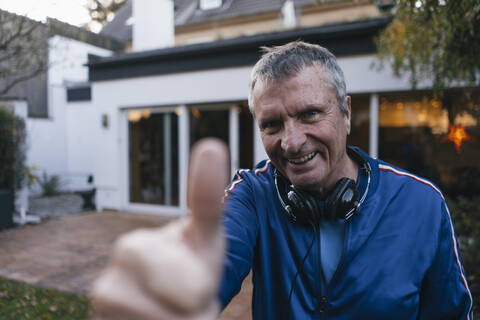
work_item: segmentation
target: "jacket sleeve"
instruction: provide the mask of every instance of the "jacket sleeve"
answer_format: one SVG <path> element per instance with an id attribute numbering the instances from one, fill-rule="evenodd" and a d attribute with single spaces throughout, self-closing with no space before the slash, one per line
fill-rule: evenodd
<path id="1" fill-rule="evenodd" d="M 461 261 L 455 231 L 449 210 L 444 200 L 441 212 L 441 220 L 437 243 L 436 256 L 423 281 L 420 296 L 420 306 L 418 319 L 433 319 L 437 320 L 444 319 L 446 320 L 461 319 L 473 320 L 472 308 L 473 302 Z"/>
<path id="2" fill-rule="evenodd" d="M 251 270 L 258 231 L 258 221 L 254 201 L 255 197 L 252 189 L 242 176 L 237 173 L 237 177 L 226 191 L 227 192 L 223 222 L 227 245 L 227 249 L 224 266 L 224 274 L 222 280 L 220 297 L 224 309 L 234 296 L 240 291 L 242 283 Z"/>

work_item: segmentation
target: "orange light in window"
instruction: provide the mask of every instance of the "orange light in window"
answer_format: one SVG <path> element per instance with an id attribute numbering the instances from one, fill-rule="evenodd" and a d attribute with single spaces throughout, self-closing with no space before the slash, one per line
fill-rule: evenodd
<path id="1" fill-rule="evenodd" d="M 460 125 L 456 126 L 450 123 L 449 128 L 449 132 L 446 136 L 442 138 L 441 142 L 453 142 L 455 145 L 457 153 L 461 153 L 460 152 L 461 145 L 463 141 L 472 141 L 473 139 L 471 136 L 466 133 L 464 125 Z"/>

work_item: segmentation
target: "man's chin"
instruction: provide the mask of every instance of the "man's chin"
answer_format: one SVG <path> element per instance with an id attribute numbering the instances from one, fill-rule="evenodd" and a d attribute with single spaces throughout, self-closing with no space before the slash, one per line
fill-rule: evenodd
<path id="1" fill-rule="evenodd" d="M 312 192 L 313 191 L 317 190 L 317 188 L 318 184 L 311 182 L 309 184 L 309 180 L 307 179 L 300 179 L 297 177 L 293 178 L 295 179 L 289 179 L 293 185 L 300 189 Z"/>

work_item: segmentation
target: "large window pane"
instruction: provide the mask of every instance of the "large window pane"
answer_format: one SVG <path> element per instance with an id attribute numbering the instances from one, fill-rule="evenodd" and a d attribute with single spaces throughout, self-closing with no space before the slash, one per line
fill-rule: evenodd
<path id="1" fill-rule="evenodd" d="M 348 145 L 358 147 L 367 153 L 369 150 L 369 136 L 370 114 L 370 95 L 352 95 L 351 98 L 351 131 L 348 137 L 347 141 Z"/>
<path id="2" fill-rule="evenodd" d="M 129 113 L 130 189 L 130 202 L 168 205 L 179 205 L 178 166 L 178 116 L 174 113 L 154 113 L 146 112 L 132 111 Z"/>
<path id="3" fill-rule="evenodd" d="M 239 139 L 239 158 L 239 168 L 252 169 L 254 165 L 253 160 L 253 140 L 254 120 L 247 103 L 246 100 L 244 103 L 239 105 L 237 109 L 239 114 L 239 133 L 238 131 Z"/>
<path id="4" fill-rule="evenodd" d="M 379 132 L 379 157 L 391 163 L 431 180 L 442 188 L 447 195 L 453 197 L 464 196 L 469 197 L 480 193 L 480 128 L 479 124 L 480 104 L 478 97 L 478 92 L 470 92 L 466 95 L 464 91 L 447 92 L 441 99 L 430 93 L 407 93 L 387 94 L 380 97 Z"/>
<path id="5" fill-rule="evenodd" d="M 215 137 L 225 141 L 228 145 L 229 139 L 229 109 L 218 110 L 214 110 L 204 107 L 196 107 L 194 106 L 190 108 L 190 140 L 191 146 L 200 139 L 206 137 Z"/>

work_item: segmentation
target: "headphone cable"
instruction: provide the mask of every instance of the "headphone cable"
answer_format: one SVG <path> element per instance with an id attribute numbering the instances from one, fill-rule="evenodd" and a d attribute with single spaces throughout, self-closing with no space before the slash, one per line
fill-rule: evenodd
<path id="1" fill-rule="evenodd" d="M 292 296 L 296 280 L 298 276 L 300 271 L 303 267 L 303 265 L 312 249 L 316 238 L 317 230 L 313 222 L 309 220 L 310 225 L 311 225 L 314 232 L 314 235 L 312 239 L 311 243 L 307 252 L 302 260 L 300 265 L 294 277 L 289 295 L 288 300 L 287 306 L 291 307 L 290 306 Z M 289 319 L 290 307 L 287 311 L 287 314 L 286 319 L 288 320 Z"/>

